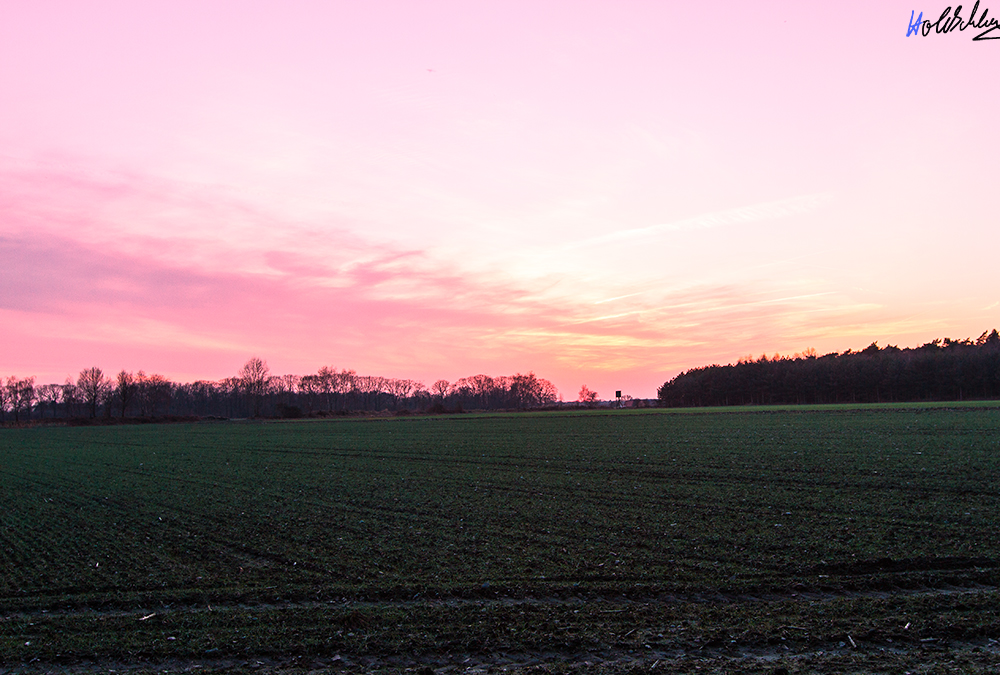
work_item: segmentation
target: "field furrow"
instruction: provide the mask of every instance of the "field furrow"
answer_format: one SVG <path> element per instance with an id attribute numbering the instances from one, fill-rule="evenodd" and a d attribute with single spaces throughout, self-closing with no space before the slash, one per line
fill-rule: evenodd
<path id="1" fill-rule="evenodd" d="M 416 652 L 441 665 L 449 653 L 501 667 L 500 652 L 561 655 L 567 662 L 586 654 L 628 655 L 634 664 L 678 663 L 698 652 L 720 659 L 779 657 L 778 646 L 797 654 L 919 654 L 938 644 L 970 654 L 1000 638 L 997 604 L 1000 581 L 1000 409 L 867 408 L 779 412 L 504 415 L 282 423 L 225 423 L 119 427 L 4 429 L 0 439 L 0 664 L 156 659 L 224 659 L 344 656 L 344 664 L 395 655 L 397 667 Z"/>

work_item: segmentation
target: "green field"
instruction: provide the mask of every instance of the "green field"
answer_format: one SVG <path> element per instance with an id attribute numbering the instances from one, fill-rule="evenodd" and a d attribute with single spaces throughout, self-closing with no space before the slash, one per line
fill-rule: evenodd
<path id="1" fill-rule="evenodd" d="M 108 669 L 234 671 L 252 666 L 270 671 L 435 669 L 439 672 L 533 671 L 773 672 L 926 672 L 952 664 L 962 672 L 990 672 L 1000 665 L 1000 407 L 969 405 L 702 410 L 699 415 L 670 411 L 495 415 L 267 423 L 224 423 L 0 430 L 0 670 Z"/>

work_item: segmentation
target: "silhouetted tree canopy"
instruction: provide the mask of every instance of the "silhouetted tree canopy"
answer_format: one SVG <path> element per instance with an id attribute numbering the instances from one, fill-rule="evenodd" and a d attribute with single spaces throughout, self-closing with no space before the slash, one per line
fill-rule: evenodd
<path id="1" fill-rule="evenodd" d="M 98 367 L 83 370 L 75 382 L 34 386 L 35 378 L 0 380 L 0 422 L 10 416 L 15 422 L 33 419 L 96 418 L 101 410 L 107 422 L 114 418 L 161 419 L 167 417 L 294 417 L 362 412 L 387 411 L 401 414 L 411 411 L 445 412 L 478 409 L 528 409 L 554 404 L 560 396 L 552 383 L 531 373 L 500 376 L 475 375 L 452 383 L 438 379 L 430 390 L 420 381 L 358 374 L 353 370 L 322 367 L 315 374 L 273 376 L 265 360 L 252 356 L 235 376 L 216 381 L 199 381 L 183 384 L 171 382 L 161 375 L 122 371 L 111 381 Z"/>
<path id="2" fill-rule="evenodd" d="M 863 350 L 816 356 L 814 352 L 788 357 L 744 359 L 736 364 L 707 366 L 683 372 L 659 388 L 658 396 L 662 405 L 673 407 L 761 404 L 796 404 L 862 402 L 887 402 L 984 399 L 1000 398 L 1000 336 L 995 329 L 974 340 L 937 339 L 916 348 L 880 347 L 874 342 Z"/>

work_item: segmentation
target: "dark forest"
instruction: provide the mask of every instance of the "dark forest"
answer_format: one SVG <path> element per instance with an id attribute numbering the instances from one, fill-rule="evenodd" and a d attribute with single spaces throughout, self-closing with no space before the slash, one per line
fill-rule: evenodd
<path id="1" fill-rule="evenodd" d="M 995 329 L 974 340 L 936 339 L 917 348 L 879 347 L 876 342 L 859 352 L 849 351 L 818 356 L 813 353 L 791 357 L 744 359 L 736 364 L 700 367 L 683 372 L 660 387 L 657 394 L 660 405 L 671 407 L 788 404 L 865 403 L 991 399 L 1000 397 L 1000 336 Z"/>

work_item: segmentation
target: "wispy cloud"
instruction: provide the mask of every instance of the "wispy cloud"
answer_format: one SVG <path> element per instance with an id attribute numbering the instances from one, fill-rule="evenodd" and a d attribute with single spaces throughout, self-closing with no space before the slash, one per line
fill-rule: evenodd
<path id="1" fill-rule="evenodd" d="M 519 280 L 474 275 L 430 260 L 419 252 L 372 249 L 364 262 L 333 269 L 318 265 L 310 253 L 283 251 L 269 271 L 210 270 L 106 248 L 63 237 L 7 238 L 0 240 L 2 309 L 22 330 L 20 348 L 30 350 L 33 341 L 44 345 L 63 370 L 91 362 L 94 351 L 115 344 L 120 355 L 160 353 L 160 362 L 121 363 L 123 367 L 154 369 L 171 374 L 189 372 L 188 361 L 206 362 L 205 354 L 215 354 L 219 363 L 231 363 L 251 352 L 268 355 L 277 369 L 306 372 L 328 362 L 392 375 L 454 377 L 474 371 L 506 372 L 531 368 L 558 381 L 582 369 L 597 372 L 636 369 L 655 364 L 689 363 L 692 355 L 745 350 L 745 344 L 794 319 L 825 293 L 791 294 L 755 287 L 700 287 L 648 296 L 647 292 L 618 295 L 623 312 L 599 313 L 607 305 L 574 300 L 570 295 L 544 298 Z M 218 377 L 229 373 L 213 370 L 200 376 Z"/>
<path id="2" fill-rule="evenodd" d="M 640 295 L 644 292 L 643 291 L 627 294 L 605 299 L 593 302 L 593 304 L 597 305 L 620 300 Z"/>
<path id="3" fill-rule="evenodd" d="M 619 279 L 587 278 L 542 266 L 528 272 L 476 265 L 476 261 L 358 233 L 335 214 L 314 219 L 285 215 L 237 198 L 230 191 L 180 185 L 136 175 L 82 176 L 63 170 L 8 173 L 0 199 L 0 314 L 7 325 L 0 360 L 17 353 L 20 362 L 42 364 L 35 373 L 74 371 L 102 357 L 104 367 L 154 370 L 180 378 L 227 376 L 250 352 L 267 356 L 276 371 L 305 373 L 327 363 L 393 376 L 454 378 L 474 372 L 502 373 L 533 369 L 569 392 L 587 372 L 593 387 L 625 376 L 651 390 L 675 370 L 761 351 L 819 347 L 841 335 L 880 337 L 879 328 L 906 329 L 906 317 L 820 283 L 748 275 L 740 284 L 706 277 L 672 285 L 646 273 Z M 754 222 L 818 207 L 820 197 L 806 197 L 720 212 L 669 224 L 624 232 L 614 237 L 640 237 L 674 229 Z M 613 241 L 606 237 L 587 240 L 591 244 Z"/>
<path id="4" fill-rule="evenodd" d="M 638 228 L 627 229 L 567 244 L 564 248 L 568 250 L 593 246 L 613 244 L 675 231 L 703 229 L 769 220 L 808 213 L 821 208 L 831 200 L 831 196 L 827 194 L 811 194 L 791 198 L 708 213 L 689 218 Z"/>

